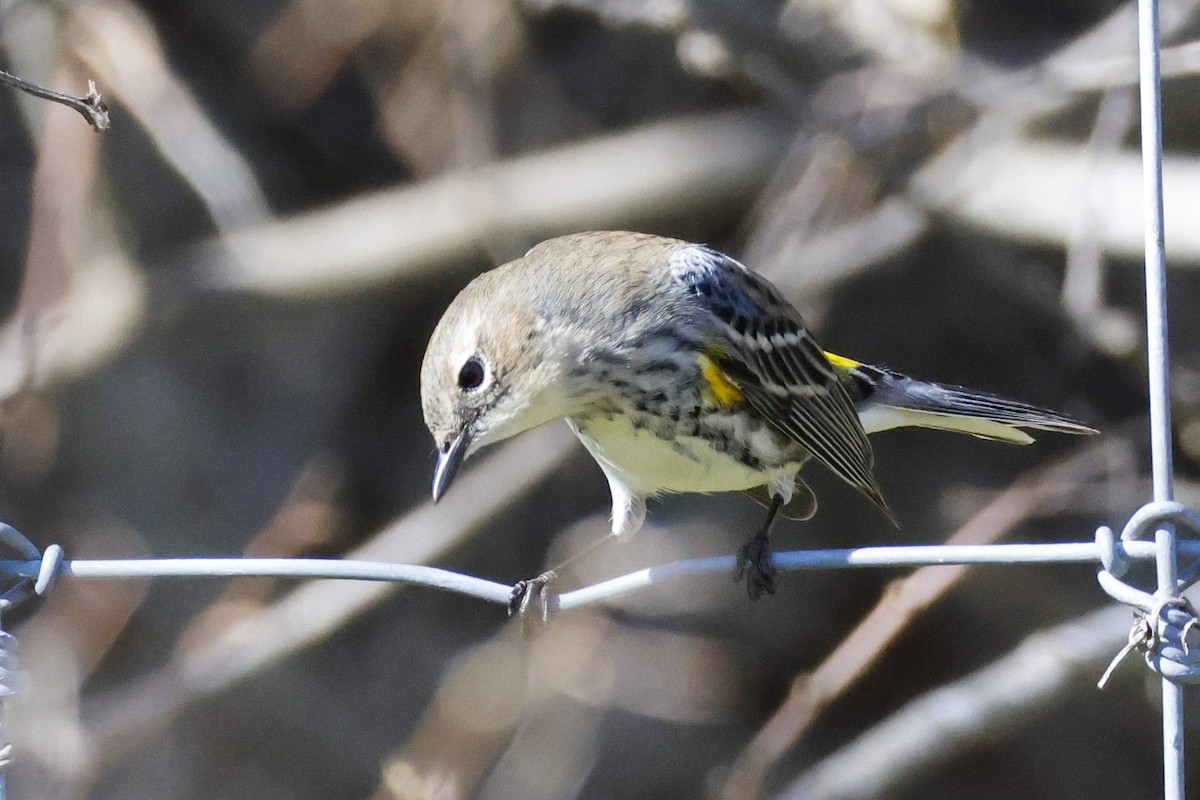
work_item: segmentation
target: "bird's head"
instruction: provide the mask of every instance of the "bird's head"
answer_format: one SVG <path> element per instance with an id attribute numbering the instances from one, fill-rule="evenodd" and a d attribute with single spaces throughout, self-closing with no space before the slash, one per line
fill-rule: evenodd
<path id="1" fill-rule="evenodd" d="M 434 330 L 422 363 L 421 390 L 424 418 L 439 451 L 432 489 L 435 503 L 444 494 L 462 463 L 478 449 L 571 413 L 561 360 L 549 347 L 536 311 L 529 303 L 531 292 L 522 291 L 522 265 L 520 260 L 479 276 L 455 298 Z"/>

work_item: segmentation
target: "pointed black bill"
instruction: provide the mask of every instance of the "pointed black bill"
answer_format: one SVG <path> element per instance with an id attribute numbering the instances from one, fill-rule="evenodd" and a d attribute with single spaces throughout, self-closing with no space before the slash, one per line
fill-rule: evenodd
<path id="1" fill-rule="evenodd" d="M 470 441 L 468 433 L 463 431 L 439 453 L 432 484 L 432 499 L 435 504 L 439 501 L 448 488 L 465 458 Z"/>

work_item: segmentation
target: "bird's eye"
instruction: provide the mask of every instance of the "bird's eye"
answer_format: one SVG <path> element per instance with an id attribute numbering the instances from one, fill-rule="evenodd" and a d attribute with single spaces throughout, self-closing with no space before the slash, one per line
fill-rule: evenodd
<path id="1" fill-rule="evenodd" d="M 485 377 L 485 368 L 479 357 L 471 356 L 463 365 L 458 375 L 458 386 L 462 389 L 467 391 L 476 389 L 480 387 L 484 381 Z"/>

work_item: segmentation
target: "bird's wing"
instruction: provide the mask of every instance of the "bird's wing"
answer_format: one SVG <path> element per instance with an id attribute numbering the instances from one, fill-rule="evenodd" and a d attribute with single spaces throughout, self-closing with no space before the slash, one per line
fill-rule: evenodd
<path id="1" fill-rule="evenodd" d="M 712 315 L 721 332 L 709 354 L 753 409 L 810 453 L 833 472 L 888 511 L 872 472 L 873 454 L 852 401 L 829 362 L 805 326 L 799 314 L 768 281 L 752 273 L 735 260 L 716 251 L 695 244 L 678 248 L 671 256 L 672 277 L 684 285 L 703 309 Z"/>

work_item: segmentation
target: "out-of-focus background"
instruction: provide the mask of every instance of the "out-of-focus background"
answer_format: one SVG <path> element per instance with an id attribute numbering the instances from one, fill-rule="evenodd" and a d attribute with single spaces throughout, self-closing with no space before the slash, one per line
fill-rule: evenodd
<path id="1" fill-rule="evenodd" d="M 436 510 L 427 499 L 434 449 L 420 418 L 417 375 L 424 344 L 443 307 L 471 277 L 558 232 L 625 227 L 709 242 L 769 276 L 796 302 L 828 349 L 930 378 L 973 386 L 1067 411 L 1104 431 L 1088 441 L 1049 435 L 1026 449 L 918 430 L 877 437 L 877 473 L 901 528 L 814 466 L 822 507 L 814 521 L 777 526 L 781 548 L 909 543 L 1088 540 L 1098 523 L 1121 524 L 1148 495 L 1134 11 L 1128 2 L 963 0 L 344 0 L 8 2 L 0 4 L 0 45 L 8 71 L 75 95 L 93 78 L 112 106 L 113 129 L 98 135 L 72 110 L 0 90 L 0 312 L 0 519 L 74 557 L 245 555 L 341 556 L 428 563 L 507 582 L 531 576 L 603 535 L 609 499 L 601 473 L 560 424 L 526 435 L 476 458 Z M 492 605 L 443 593 L 373 584 L 251 581 L 63 582 L 44 600 L 4 619 L 17 633 L 28 681 L 6 711 L 13 798 L 393 798 L 1152 797 L 1160 790 L 1156 687 L 1131 659 L 1101 694 L 1093 683 L 1126 637 L 1130 613 L 1110 607 L 1089 566 L 787 573 L 777 595 L 753 605 L 727 577 L 664 584 L 595 612 L 565 613 L 528 640 Z M 1194 504 L 1200 444 L 1200 282 L 1197 1 L 1163 0 L 1168 236 L 1178 496 Z M 636 540 L 598 552 L 563 575 L 563 589 L 681 557 L 732 553 L 762 519 L 743 496 L 662 498 Z"/>

